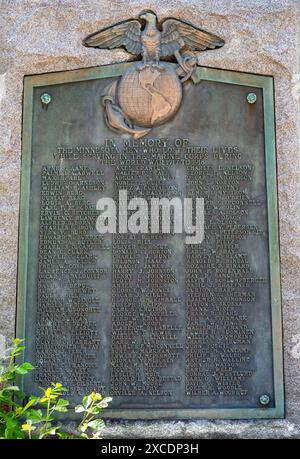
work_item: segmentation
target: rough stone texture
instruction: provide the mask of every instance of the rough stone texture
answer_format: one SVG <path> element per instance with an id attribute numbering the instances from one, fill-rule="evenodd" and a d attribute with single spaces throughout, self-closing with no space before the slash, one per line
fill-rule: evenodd
<path id="1" fill-rule="evenodd" d="M 0 333 L 10 340 L 14 333 L 17 259 L 22 102 L 23 75 L 79 68 L 124 61 L 132 58 L 124 51 L 102 51 L 84 48 L 81 44 L 81 39 L 91 32 L 126 18 L 136 16 L 142 9 L 152 7 L 160 17 L 177 16 L 222 36 L 227 44 L 220 50 L 202 53 L 199 58 L 199 64 L 213 67 L 271 75 L 275 77 L 280 223 L 286 394 L 287 416 L 286 420 L 256 421 L 130 422 L 109 423 L 106 437 L 148 437 L 191 438 L 224 437 L 261 438 L 300 437 L 300 315 L 299 311 L 300 285 L 298 281 L 300 252 L 299 146 L 300 126 L 299 120 L 300 80 L 299 52 L 300 48 L 299 31 L 300 18 L 298 0 L 210 0 L 170 0 L 166 2 L 151 0 L 145 4 L 144 0 L 1 0 L 0 47 L 0 169 Z"/>

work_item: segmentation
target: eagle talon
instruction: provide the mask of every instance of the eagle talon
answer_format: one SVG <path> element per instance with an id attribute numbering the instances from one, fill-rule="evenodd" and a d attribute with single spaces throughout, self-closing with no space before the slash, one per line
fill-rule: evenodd
<path id="1" fill-rule="evenodd" d="M 161 71 L 161 64 L 160 66 L 159 62 L 155 63 L 154 63 L 150 66 L 153 68 L 155 68 Z"/>
<path id="2" fill-rule="evenodd" d="M 145 69 L 146 68 L 152 67 L 151 66 L 151 65 L 147 63 L 144 63 L 140 65 L 138 69 L 138 71 L 141 71 Z"/>

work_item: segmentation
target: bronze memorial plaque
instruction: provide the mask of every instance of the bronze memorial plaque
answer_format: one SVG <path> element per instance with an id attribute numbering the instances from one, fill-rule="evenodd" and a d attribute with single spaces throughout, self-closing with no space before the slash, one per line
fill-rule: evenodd
<path id="1" fill-rule="evenodd" d="M 35 363 L 37 370 L 23 380 L 23 390 L 33 392 L 54 382 L 61 382 L 67 387 L 74 403 L 91 390 L 113 397 L 106 416 L 113 418 L 279 418 L 284 416 L 282 360 L 280 286 L 273 87 L 273 77 L 228 71 L 198 66 L 195 51 L 223 47 L 223 39 L 171 17 L 159 24 L 154 13 L 146 11 L 139 18 L 123 22 L 91 35 L 84 40 L 85 45 L 100 48 L 123 46 L 133 54 L 142 55 L 142 61 L 25 77 L 18 285 L 18 313 L 17 336 L 26 340 L 26 359 Z"/>

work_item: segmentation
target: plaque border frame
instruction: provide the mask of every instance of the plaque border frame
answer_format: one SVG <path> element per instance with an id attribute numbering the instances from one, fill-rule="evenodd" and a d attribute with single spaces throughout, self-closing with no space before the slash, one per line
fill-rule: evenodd
<path id="1" fill-rule="evenodd" d="M 111 419 L 145 420 L 158 419 L 256 419 L 285 418 L 284 392 L 282 321 L 279 234 L 276 147 L 274 87 L 274 80 L 273 76 L 248 73 L 202 66 L 197 66 L 194 71 L 195 83 L 204 80 L 251 87 L 263 89 L 263 106 L 267 204 L 269 247 L 270 285 L 272 335 L 273 367 L 275 408 L 229 408 L 157 409 L 146 408 L 138 409 L 105 409 L 101 417 Z M 28 250 L 31 159 L 33 100 L 34 88 L 44 86 L 121 76 L 132 62 L 115 64 L 71 70 L 24 76 L 22 138 L 21 176 L 20 199 L 18 254 L 16 336 L 22 339 L 26 337 L 25 323 L 26 311 L 27 269 L 29 257 Z M 18 363 L 22 363 L 24 356 L 18 358 Z M 73 415 L 67 415 L 69 420 L 77 417 Z M 23 377 L 18 381 L 22 389 Z"/>

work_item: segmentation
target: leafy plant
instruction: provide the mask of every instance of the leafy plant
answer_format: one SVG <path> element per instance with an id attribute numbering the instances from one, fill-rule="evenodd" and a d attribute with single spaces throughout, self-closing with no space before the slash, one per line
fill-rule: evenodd
<path id="1" fill-rule="evenodd" d="M 0 438 L 13 439 L 37 438 L 42 439 L 51 437 L 60 439 L 75 438 L 95 439 L 100 437 L 101 432 L 105 426 L 104 421 L 99 417 L 102 411 L 112 399 L 110 397 L 102 398 L 101 394 L 93 392 L 82 399 L 82 404 L 75 407 L 75 413 L 82 413 L 82 418 L 74 432 L 70 434 L 59 425 L 56 418 L 57 413 L 65 413 L 69 411 L 69 401 L 64 398 L 68 390 L 59 383 L 52 383 L 50 387 L 42 390 L 41 396 L 31 395 L 27 398 L 16 384 L 17 375 L 24 375 L 35 368 L 28 362 L 20 364 L 15 364 L 15 358 L 23 353 L 25 347 L 20 339 L 15 339 L 12 348 L 7 350 L 7 356 L 2 359 L 0 367 Z"/>
<path id="2" fill-rule="evenodd" d="M 109 397 L 102 398 L 101 394 L 92 392 L 89 396 L 85 396 L 82 400 L 82 404 L 75 407 L 75 413 L 83 413 L 83 418 L 77 428 L 78 432 L 80 433 L 82 438 L 90 438 L 88 432 L 90 429 L 92 432 L 92 439 L 100 438 L 100 434 L 101 430 L 105 427 L 104 421 L 98 417 L 102 410 L 108 406 L 108 403 L 113 399 Z"/>

